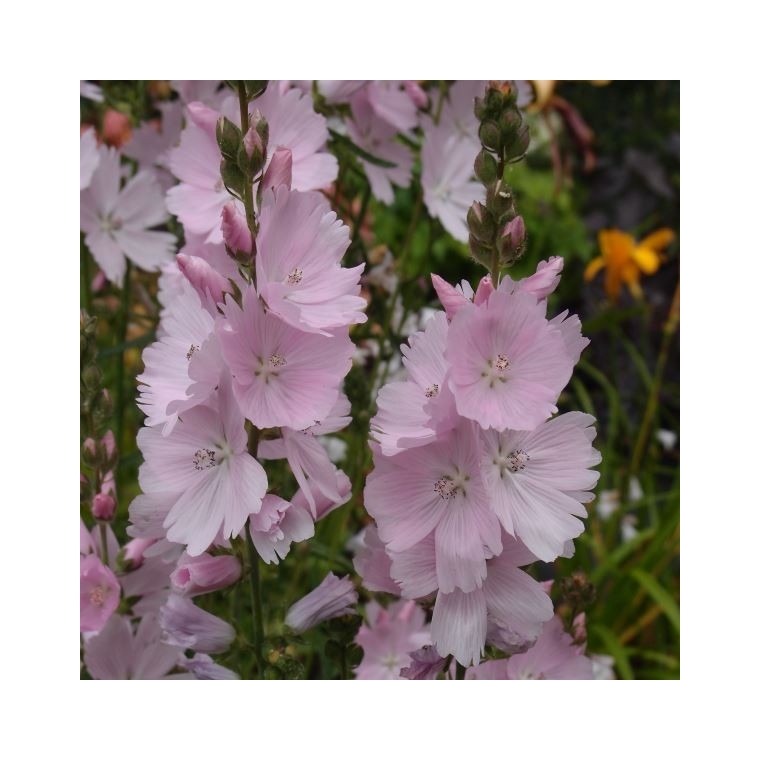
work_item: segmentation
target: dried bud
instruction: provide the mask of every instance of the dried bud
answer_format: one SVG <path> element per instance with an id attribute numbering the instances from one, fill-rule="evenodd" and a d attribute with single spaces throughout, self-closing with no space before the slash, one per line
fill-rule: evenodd
<path id="1" fill-rule="evenodd" d="M 276 188 L 284 184 L 290 190 L 292 183 L 292 153 L 289 148 L 282 147 L 278 147 L 275 151 L 261 182 L 262 189 Z"/>
<path id="2" fill-rule="evenodd" d="M 474 202 L 468 211 L 467 216 L 467 222 L 470 233 L 479 241 L 483 243 L 493 243 L 496 231 L 496 223 L 493 216 L 482 203 Z"/>
<path id="3" fill-rule="evenodd" d="M 236 201 L 229 201 L 222 209 L 222 228 L 223 238 L 228 249 L 233 252 L 233 258 L 240 258 L 249 259 L 253 249 L 253 242 L 244 211 Z"/>
<path id="4" fill-rule="evenodd" d="M 116 509 L 116 503 L 114 499 L 110 494 L 101 492 L 94 497 L 92 505 L 92 513 L 95 518 L 99 520 L 106 521 L 112 520 Z"/>

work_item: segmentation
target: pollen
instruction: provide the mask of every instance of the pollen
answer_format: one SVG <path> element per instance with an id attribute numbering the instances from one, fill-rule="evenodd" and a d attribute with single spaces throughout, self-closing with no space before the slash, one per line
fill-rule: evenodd
<path id="1" fill-rule="evenodd" d="M 294 285 L 300 283 L 303 277 L 303 270 L 298 267 L 294 267 L 287 277 L 287 284 Z"/>
<path id="2" fill-rule="evenodd" d="M 269 357 L 268 361 L 270 365 L 275 368 L 281 367 L 286 365 L 286 359 L 282 356 L 278 354 L 274 354 Z"/>
<path id="3" fill-rule="evenodd" d="M 459 488 L 450 477 L 444 476 L 437 480 L 434 485 L 433 489 L 442 499 L 447 500 L 457 495 Z"/>
<path id="4" fill-rule="evenodd" d="M 104 586 L 98 585 L 93 588 L 89 595 L 90 601 L 94 606 L 98 607 L 102 607 L 105 601 L 105 598 L 109 590 Z"/>
<path id="5" fill-rule="evenodd" d="M 192 357 L 199 349 L 200 347 L 196 344 L 191 344 L 189 349 L 186 354 L 186 358 L 189 362 Z"/>
<path id="6" fill-rule="evenodd" d="M 439 391 L 439 384 L 434 383 L 425 390 L 425 396 L 428 398 L 432 398 L 438 395 Z"/>
<path id="7" fill-rule="evenodd" d="M 506 465 L 509 470 L 514 473 L 525 470 L 527 462 L 530 460 L 530 456 L 522 449 L 512 451 L 506 458 Z"/>
<path id="8" fill-rule="evenodd" d="M 506 355 L 502 354 L 498 354 L 495 361 L 493 365 L 495 369 L 501 372 L 501 371 L 507 370 L 510 364 L 508 359 Z"/>
<path id="9" fill-rule="evenodd" d="M 216 456 L 216 451 L 212 449 L 199 449 L 194 453 L 193 460 L 193 465 L 196 470 L 201 471 L 208 469 L 217 465 Z"/>

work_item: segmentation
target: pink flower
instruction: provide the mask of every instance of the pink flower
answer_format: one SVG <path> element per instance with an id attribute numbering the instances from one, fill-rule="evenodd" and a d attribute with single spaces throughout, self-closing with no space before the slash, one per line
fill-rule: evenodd
<path id="1" fill-rule="evenodd" d="M 164 262 L 170 259 L 174 251 L 176 240 L 175 236 L 167 232 L 153 231 L 148 228 L 164 223 L 168 219 L 161 189 L 152 174 L 140 172 L 127 182 L 124 188 L 120 190 L 120 154 L 112 148 L 100 147 L 99 152 L 99 163 L 91 179 L 89 187 L 82 192 L 80 200 L 80 227 L 86 234 L 85 241 L 95 260 L 110 281 L 120 284 L 123 279 L 126 267 L 126 256 L 144 270 L 155 271 Z"/>
<path id="2" fill-rule="evenodd" d="M 291 543 L 305 540 L 314 536 L 314 520 L 306 507 L 292 504 L 273 494 L 267 494 L 263 500 L 261 510 L 256 514 L 251 516 L 249 528 L 252 540 L 257 551 L 265 563 L 279 564 L 279 559 L 284 559 L 289 552 Z"/>
<path id="3" fill-rule="evenodd" d="M 418 122 L 417 107 L 415 101 L 420 96 L 417 91 L 409 92 L 402 81 L 379 80 L 369 82 L 365 89 L 367 98 L 376 116 L 398 131 L 406 131 L 414 128 Z"/>
<path id="4" fill-rule="evenodd" d="M 183 103 L 188 104 L 197 101 L 202 103 L 211 108 L 216 108 L 221 104 L 222 100 L 228 96 L 229 90 L 226 88 L 219 88 L 222 84 L 221 80 L 170 80 L 171 86 L 178 94 Z"/>
<path id="5" fill-rule="evenodd" d="M 220 364 L 207 384 L 199 383 L 204 374 L 197 369 L 206 369 L 200 355 L 207 352 L 214 360 L 218 355 L 218 348 L 211 345 L 217 341 L 214 332 L 214 319 L 202 305 L 198 294 L 193 289 L 189 288 L 173 298 L 161 321 L 162 334 L 159 340 L 144 349 L 143 354 L 144 372 L 137 377 L 139 394 L 138 405 L 147 416 L 145 424 L 151 427 L 163 427 L 163 432 L 166 436 L 173 430 L 180 414 L 206 400 L 217 383 L 221 369 Z"/>
<path id="6" fill-rule="evenodd" d="M 180 659 L 179 665 L 191 673 L 198 680 L 236 680 L 240 678 L 238 674 L 216 663 L 206 654 L 197 653 L 192 658 L 188 658 L 183 655 Z"/>
<path id="7" fill-rule="evenodd" d="M 243 309 L 228 296 L 224 308 L 226 320 L 220 322 L 217 330 L 224 358 L 232 373 L 235 397 L 246 416 L 259 428 L 286 426 L 298 430 L 308 427 L 328 414 L 338 399 L 340 382 L 349 371 L 354 348 L 345 329 L 330 337 L 308 333 L 292 327 L 273 314 L 266 313 L 254 289 L 250 287 L 243 293 Z"/>
<path id="8" fill-rule="evenodd" d="M 575 645 L 571 637 L 564 632 L 561 619 L 555 616 L 545 625 L 542 633 L 533 647 L 524 653 L 512 655 L 509 659 L 492 661 L 470 669 L 466 675 L 466 679 L 553 680 L 593 680 L 593 665 L 590 659 L 584 656 Z"/>
<path id="9" fill-rule="evenodd" d="M 392 456 L 406 449 L 426 445 L 451 429 L 457 422 L 454 400 L 448 385 L 448 363 L 444 357 L 448 332 L 448 322 L 443 312 L 437 312 L 427 323 L 424 331 L 413 333 L 409 338 L 409 345 L 401 348 L 404 357 L 403 362 L 409 374 L 409 380 L 387 383 L 379 392 L 377 401 L 378 411 L 371 423 L 373 437 L 381 446 L 382 454 Z"/>
<path id="10" fill-rule="evenodd" d="M 84 661 L 90 675 L 97 680 L 151 680 L 167 678 L 181 678 L 189 676 L 168 675 L 179 663 L 182 652 L 181 648 L 165 643 L 161 641 L 161 630 L 156 616 L 151 614 L 142 618 L 135 631 L 129 619 L 120 615 L 114 615 L 99 634 L 86 639 L 84 645 Z"/>
<path id="11" fill-rule="evenodd" d="M 328 330 L 367 321 L 362 311 L 367 302 L 359 296 L 359 278 L 364 267 L 342 268 L 340 262 L 349 244 L 349 229 L 339 220 L 323 196 L 317 193 L 292 192 L 282 186 L 265 194 L 260 220 L 261 224 L 257 242 L 256 274 L 259 293 L 271 312 L 299 330 L 329 335 Z"/>
<path id="12" fill-rule="evenodd" d="M 231 287 L 228 281 L 211 266 L 205 259 L 183 253 L 178 253 L 176 261 L 179 269 L 199 296 L 203 305 L 215 317 L 217 313 L 216 304 L 223 302 L 225 292 L 231 292 Z"/>
<path id="13" fill-rule="evenodd" d="M 80 632 L 96 632 L 101 630 L 118 606 L 121 590 L 118 580 L 110 568 L 106 567 L 95 554 L 88 554 L 80 557 Z"/>
<path id="14" fill-rule="evenodd" d="M 196 557 L 208 548 L 220 532 L 223 538 L 235 537 L 240 533 L 250 514 L 258 512 L 267 487 L 267 477 L 262 467 L 247 451 L 247 437 L 242 416 L 229 389 L 228 380 L 221 383 L 216 397 L 207 404 L 195 407 L 184 413 L 169 437 L 152 428 L 144 428 L 137 434 L 138 445 L 146 460 L 138 473 L 141 487 L 147 494 L 164 494 L 174 501 L 164 521 L 168 540 L 187 545 L 187 553 Z"/>
<path id="15" fill-rule="evenodd" d="M 160 611 L 159 619 L 166 643 L 204 653 L 212 653 L 225 651 L 235 638 L 235 631 L 229 623 L 199 608 L 188 598 L 172 593 Z"/>
<path id="16" fill-rule="evenodd" d="M 474 142 L 462 139 L 443 130 L 432 128 L 426 130 L 425 142 L 422 149 L 422 182 L 424 202 L 431 216 L 439 218 L 444 228 L 456 239 L 466 243 L 469 234 L 466 222 L 467 211 L 474 200 L 482 200 L 484 196 L 483 186 L 472 179 L 474 161 L 479 149 Z"/>
<path id="17" fill-rule="evenodd" d="M 473 163 L 476 154 L 480 149 L 480 142 L 478 137 L 479 121 L 474 112 L 475 97 L 483 97 L 487 82 L 480 80 L 461 80 L 454 83 L 449 89 L 446 100 L 442 108 L 438 128 L 442 132 L 453 136 L 462 141 L 469 141 L 474 149 L 472 155 Z"/>
<path id="18" fill-rule="evenodd" d="M 377 522 L 379 536 L 391 552 L 400 552 L 412 547 L 434 531 L 435 563 L 438 585 L 444 593 L 456 590 L 470 591 L 481 586 L 486 575 L 486 560 L 502 551 L 500 526 L 490 507 L 480 472 L 480 445 L 475 428 L 466 421 L 447 437 L 423 447 L 411 449 L 391 457 L 375 456 L 375 469 L 368 478 L 365 493 L 365 507 Z"/>
<path id="19" fill-rule="evenodd" d="M 376 526 L 372 524 L 366 527 L 360 535 L 361 539 L 361 544 L 355 555 L 353 562 L 355 570 L 362 577 L 362 585 L 367 589 L 372 591 L 385 592 L 397 595 L 401 595 L 401 589 L 397 582 L 391 577 L 391 560 L 385 549 L 385 545 L 380 541 Z"/>
<path id="20" fill-rule="evenodd" d="M 299 634 L 329 619 L 349 614 L 356 614 L 353 606 L 358 602 L 358 595 L 348 577 L 339 578 L 330 572 L 319 586 L 291 606 L 286 615 L 285 622 L 295 633 Z"/>
<path id="21" fill-rule="evenodd" d="M 378 166 L 359 157 L 359 161 L 362 165 L 374 195 L 384 203 L 389 204 L 393 201 L 394 194 L 391 183 L 403 188 L 409 186 L 413 159 L 411 151 L 407 146 L 394 140 L 399 130 L 385 121 L 377 118 L 369 99 L 369 91 L 365 89 L 357 92 L 351 100 L 352 119 L 346 122 L 347 131 L 354 143 L 376 157 L 394 164 L 392 168 Z"/>
<path id="22" fill-rule="evenodd" d="M 251 254 L 253 247 L 252 238 L 245 214 L 245 209 L 237 202 L 231 200 L 224 205 L 221 214 L 221 226 L 224 242 L 234 253 Z"/>
<path id="23" fill-rule="evenodd" d="M 204 553 L 196 557 L 183 554 L 171 576 L 172 589 L 181 595 L 192 597 L 224 588 L 233 584 L 241 577 L 241 567 L 237 558 L 230 555 L 224 555 L 212 556 Z"/>
<path id="24" fill-rule="evenodd" d="M 333 511 L 344 504 L 351 498 L 352 490 L 352 483 L 342 470 L 337 470 L 336 477 L 339 497 L 337 501 L 325 495 L 313 482 L 309 484 L 310 497 L 307 497 L 302 489 L 298 490 L 290 501 L 294 504 L 306 508 L 315 515 L 318 522 Z M 309 502 L 313 500 L 313 505 Z"/>
<path id="25" fill-rule="evenodd" d="M 535 273 L 517 282 L 517 287 L 524 292 L 532 294 L 539 300 L 545 299 L 557 289 L 565 261 L 560 256 L 554 256 L 545 261 L 539 262 Z M 499 284 L 500 289 L 508 287 L 508 278 L 504 278 Z"/>
<path id="26" fill-rule="evenodd" d="M 528 294 L 497 291 L 481 306 L 462 309 L 456 314 L 450 326 L 446 357 L 450 364 L 450 387 L 454 394 L 458 413 L 477 422 L 484 428 L 531 430 L 558 410 L 554 403 L 571 376 L 574 360 L 568 353 L 560 328 L 549 323 L 544 316 L 545 306 Z"/>
<path id="27" fill-rule="evenodd" d="M 98 165 L 100 159 L 95 132 L 94 128 L 88 128 L 80 134 L 80 191 L 87 188 Z"/>
<path id="28" fill-rule="evenodd" d="M 369 602 L 366 607 L 366 623 L 360 627 L 354 642 L 364 650 L 364 657 L 355 671 L 357 680 L 399 680 L 401 669 L 413 663 L 410 653 L 430 643 L 429 627 L 426 623 L 424 611 L 412 601 L 401 600 L 391 604 L 386 611 L 375 601 Z"/>
<path id="29" fill-rule="evenodd" d="M 601 455 L 591 446 L 596 433 L 593 427 L 594 417 L 578 412 L 569 412 L 542 423 L 532 432 L 503 431 L 484 431 L 483 473 L 493 509 L 507 532 L 521 539 L 538 558 L 549 563 L 563 553 L 565 542 L 578 536 L 583 530 L 583 523 L 575 516 L 586 517 L 586 511 L 581 502 L 590 502 L 599 474 L 589 469 L 601 461 Z"/>

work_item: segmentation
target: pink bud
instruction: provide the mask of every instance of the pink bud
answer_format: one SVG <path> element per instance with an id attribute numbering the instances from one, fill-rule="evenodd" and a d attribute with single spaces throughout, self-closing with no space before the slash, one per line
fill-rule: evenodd
<path id="1" fill-rule="evenodd" d="M 209 265 L 207 261 L 199 257 L 180 253 L 176 258 L 178 267 L 199 295 L 205 306 L 215 312 L 215 305 L 223 301 L 224 293 L 230 290 L 229 282 Z"/>
<path id="2" fill-rule="evenodd" d="M 222 231 L 224 240 L 227 246 L 234 252 L 240 251 L 244 253 L 251 253 L 253 245 L 250 231 L 247 224 L 245 214 L 241 207 L 233 201 L 229 201 L 223 208 L 222 213 Z"/>
<path id="3" fill-rule="evenodd" d="M 416 107 L 421 108 L 426 108 L 428 101 L 428 96 L 416 80 L 403 80 L 404 89 Z"/>
<path id="4" fill-rule="evenodd" d="M 548 261 L 543 261 L 539 262 L 536 272 L 532 275 L 519 281 L 520 290 L 530 293 L 540 300 L 546 298 L 555 290 L 559 283 L 561 273 L 563 269 L 564 262 L 562 258 L 558 256 L 550 257 Z"/>
<path id="5" fill-rule="evenodd" d="M 468 299 L 461 292 L 437 275 L 432 273 L 431 279 L 439 299 L 445 310 L 449 320 L 452 320 L 458 310 L 468 303 Z"/>
<path id="6" fill-rule="evenodd" d="M 101 443 L 105 450 L 107 460 L 110 464 L 115 460 L 116 452 L 116 446 L 115 437 L 113 431 L 109 429 L 101 439 Z"/>
<path id="7" fill-rule="evenodd" d="M 145 550 L 158 541 L 156 538 L 134 538 L 127 543 L 123 549 L 123 556 L 124 562 L 128 565 L 129 569 L 135 569 L 142 564 Z"/>
<path id="8" fill-rule="evenodd" d="M 485 275 L 480 281 L 476 290 L 473 301 L 475 305 L 480 305 L 486 302 L 490 296 L 495 290 L 490 275 Z"/>
<path id="9" fill-rule="evenodd" d="M 190 119 L 195 125 L 201 129 L 216 143 L 216 124 L 220 114 L 209 108 L 200 102 L 193 102 L 187 105 L 187 113 Z"/>
<path id="10" fill-rule="evenodd" d="M 255 150 L 262 155 L 263 155 L 265 147 L 262 138 L 256 130 L 254 126 L 251 126 L 243 139 L 243 144 L 248 158 L 251 158 Z"/>
<path id="11" fill-rule="evenodd" d="M 226 555 L 212 556 L 205 553 L 195 557 L 185 555 L 181 557 L 175 570 L 170 576 L 173 588 L 177 592 L 185 596 L 194 596 L 224 588 L 234 583 L 241 577 L 241 567 L 239 562 L 234 556 Z"/>
<path id="12" fill-rule="evenodd" d="M 511 249 L 516 250 L 522 245 L 525 239 L 525 226 L 523 218 L 521 216 L 517 216 L 507 224 L 502 233 L 502 239 L 509 238 L 511 243 Z"/>
<path id="13" fill-rule="evenodd" d="M 270 188 L 276 188 L 282 185 L 286 185 L 290 190 L 292 182 L 292 153 L 290 149 L 283 147 L 278 147 L 275 151 L 268 167 L 262 179 L 262 187 L 265 191 Z"/>
<path id="14" fill-rule="evenodd" d="M 95 518 L 99 520 L 109 521 L 113 518 L 116 508 L 116 504 L 114 499 L 110 494 L 101 492 L 94 497 L 92 505 L 92 513 Z"/>
<path id="15" fill-rule="evenodd" d="M 93 438 L 89 437 L 83 442 L 83 449 L 93 456 L 95 456 L 97 452 L 96 444 Z"/>

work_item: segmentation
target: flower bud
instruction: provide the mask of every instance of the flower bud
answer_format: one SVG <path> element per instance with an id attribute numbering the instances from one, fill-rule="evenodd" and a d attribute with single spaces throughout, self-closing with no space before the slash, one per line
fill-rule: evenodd
<path id="1" fill-rule="evenodd" d="M 518 131 L 514 139 L 509 142 L 505 151 L 507 160 L 518 160 L 524 156 L 529 145 L 530 139 L 530 132 L 527 124 L 524 124 Z"/>
<path id="2" fill-rule="evenodd" d="M 203 304 L 215 312 L 215 306 L 223 301 L 225 292 L 230 292 L 230 287 L 228 281 L 210 266 L 208 262 L 199 257 L 181 253 L 176 256 L 177 266 L 199 295 Z M 231 203 L 226 205 L 235 205 Z"/>
<path id="3" fill-rule="evenodd" d="M 292 153 L 289 148 L 282 147 L 278 147 L 272 156 L 269 166 L 264 174 L 262 181 L 262 189 L 276 188 L 283 184 L 290 190 L 292 183 Z"/>
<path id="4" fill-rule="evenodd" d="M 174 591 L 183 595 L 191 597 L 221 589 L 233 584 L 241 577 L 241 565 L 235 556 L 227 555 L 212 556 L 205 553 L 195 557 L 185 555 L 181 557 L 176 568 L 170 577 Z"/>
<path id="5" fill-rule="evenodd" d="M 494 121 L 489 120 L 481 123 L 479 130 L 479 137 L 483 146 L 488 149 L 500 154 L 502 145 L 501 138 L 501 132 L 498 126 Z"/>
<path id="6" fill-rule="evenodd" d="M 490 274 L 481 278 L 474 296 L 473 301 L 474 305 L 480 305 L 486 302 L 495 289 Z"/>
<path id="7" fill-rule="evenodd" d="M 470 233 L 468 241 L 469 249 L 472 257 L 486 268 L 490 268 L 492 262 L 493 250 L 492 246 L 484 244 L 479 241 Z"/>
<path id="8" fill-rule="evenodd" d="M 243 209 L 235 201 L 229 201 L 222 209 L 222 232 L 224 241 L 230 250 L 236 254 L 243 254 L 249 257 L 253 249 L 253 243 L 251 235 Z"/>
<path id="9" fill-rule="evenodd" d="M 119 148 L 129 141 L 132 135 L 132 130 L 128 116 L 120 112 L 113 109 L 108 109 L 103 116 L 102 127 L 102 138 L 105 143 L 114 147 Z"/>
<path id="10" fill-rule="evenodd" d="M 295 633 L 300 634 L 326 620 L 348 614 L 357 614 L 353 608 L 358 600 L 358 595 L 352 583 L 348 577 L 339 578 L 330 571 L 320 585 L 293 605 L 286 614 L 285 622 Z"/>
<path id="11" fill-rule="evenodd" d="M 216 126 L 216 139 L 223 157 L 236 162 L 239 149 L 243 138 L 240 128 L 229 119 L 221 115 L 218 120 Z"/>
<path id="12" fill-rule="evenodd" d="M 123 548 L 120 554 L 121 563 L 125 570 L 133 570 L 143 564 L 145 550 L 157 542 L 157 538 L 134 538 L 127 543 Z"/>
<path id="13" fill-rule="evenodd" d="M 95 364 L 91 364 L 86 367 L 82 373 L 82 378 L 86 387 L 91 390 L 95 390 L 102 385 L 102 374 L 99 368 Z"/>
<path id="14" fill-rule="evenodd" d="M 92 515 L 98 520 L 108 521 L 112 520 L 116 509 L 116 504 L 114 498 L 109 494 L 101 492 L 94 497 L 92 505 Z"/>
<path id="15" fill-rule="evenodd" d="M 113 431 L 109 429 L 102 438 L 100 443 L 101 447 L 101 452 L 103 464 L 105 469 L 111 469 L 115 466 L 118 456 L 115 438 Z M 103 394 L 105 403 L 111 404 L 110 396 L 105 388 Z"/>
<path id="16" fill-rule="evenodd" d="M 495 217 L 500 220 L 506 214 L 514 214 L 514 201 L 512 193 L 509 187 L 500 179 L 494 186 L 488 188 L 486 196 L 486 205 Z"/>
<path id="17" fill-rule="evenodd" d="M 496 160 L 492 154 L 485 150 L 481 150 L 478 154 L 475 160 L 474 167 L 475 175 L 483 184 L 487 185 L 495 181 L 498 176 L 498 166 Z"/>
<path id="18" fill-rule="evenodd" d="M 515 216 L 503 229 L 498 241 L 498 248 L 502 262 L 506 264 L 511 263 L 521 256 L 523 251 L 525 240 L 525 227 L 524 222 L 521 216 Z"/>
<path id="19" fill-rule="evenodd" d="M 227 649 L 235 638 L 235 629 L 225 621 L 195 606 L 189 599 L 176 594 L 170 594 L 168 599 L 159 612 L 159 620 L 164 633 L 164 641 L 170 645 L 193 649 L 197 652 L 210 653 L 221 652 Z"/>
<path id="20" fill-rule="evenodd" d="M 483 243 L 492 243 L 496 232 L 496 223 L 492 215 L 489 211 L 482 203 L 474 202 L 468 211 L 467 216 L 467 223 L 470 233 L 479 241 Z"/>

